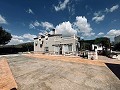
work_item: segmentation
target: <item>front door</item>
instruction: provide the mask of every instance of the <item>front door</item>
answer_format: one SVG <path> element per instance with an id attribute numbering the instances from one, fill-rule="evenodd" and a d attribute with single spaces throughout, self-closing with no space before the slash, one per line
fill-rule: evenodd
<path id="1" fill-rule="evenodd" d="M 60 46 L 59 54 L 62 54 L 62 46 Z"/>

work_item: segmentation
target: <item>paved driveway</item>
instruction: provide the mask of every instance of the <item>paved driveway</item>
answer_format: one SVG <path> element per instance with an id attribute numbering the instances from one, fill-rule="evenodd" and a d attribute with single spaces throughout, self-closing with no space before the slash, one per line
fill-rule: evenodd
<path id="1" fill-rule="evenodd" d="M 120 80 L 114 75 L 110 69 L 105 66 L 100 66 L 88 64 L 79 63 L 75 63 L 62 61 L 49 60 L 45 59 L 41 59 L 29 57 L 24 56 L 20 55 L 21 56 L 7 57 L 8 62 L 13 73 L 15 79 L 18 85 L 18 90 L 120 90 Z"/>

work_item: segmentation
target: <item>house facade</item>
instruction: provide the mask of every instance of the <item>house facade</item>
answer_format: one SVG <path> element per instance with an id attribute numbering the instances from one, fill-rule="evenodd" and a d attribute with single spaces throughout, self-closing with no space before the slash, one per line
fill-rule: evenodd
<path id="1" fill-rule="evenodd" d="M 67 37 L 63 37 L 62 34 L 58 34 L 52 33 L 54 34 L 47 34 L 43 35 L 45 36 L 41 35 L 36 38 L 34 38 L 34 52 L 45 53 L 60 55 L 70 54 L 71 55 L 77 55 L 78 53 L 78 49 L 80 46 L 79 42 L 78 41 L 78 37 L 74 35 L 75 36 Z"/>
<path id="2" fill-rule="evenodd" d="M 102 51 L 103 49 L 102 45 L 92 44 L 92 50 L 97 51 Z"/>

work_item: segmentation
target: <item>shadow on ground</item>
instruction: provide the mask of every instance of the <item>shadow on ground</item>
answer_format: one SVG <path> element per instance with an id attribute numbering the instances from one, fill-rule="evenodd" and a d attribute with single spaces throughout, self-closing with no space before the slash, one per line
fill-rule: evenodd
<path id="1" fill-rule="evenodd" d="M 107 67 L 120 79 L 120 64 L 114 64 L 106 63 Z"/>

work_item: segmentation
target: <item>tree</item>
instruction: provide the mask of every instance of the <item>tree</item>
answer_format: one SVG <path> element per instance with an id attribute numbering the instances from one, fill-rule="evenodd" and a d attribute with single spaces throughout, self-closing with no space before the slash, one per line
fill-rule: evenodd
<path id="1" fill-rule="evenodd" d="M 120 42 L 114 45 L 114 50 L 119 51 L 120 51 Z"/>
<path id="2" fill-rule="evenodd" d="M 101 38 L 96 38 L 94 43 L 97 44 L 99 44 L 103 46 L 107 49 L 108 48 L 110 48 L 110 39 L 106 37 L 99 37 Z"/>
<path id="3" fill-rule="evenodd" d="M 16 45 L 20 47 L 21 45 L 22 49 L 21 52 L 32 51 L 34 50 L 34 43 L 32 42 L 27 42 L 29 43 L 24 43 Z"/>
<path id="4" fill-rule="evenodd" d="M 94 40 L 85 40 L 81 39 L 83 40 L 79 40 L 80 44 L 80 50 L 91 50 L 92 49 L 92 45 L 94 42 Z"/>
<path id="5" fill-rule="evenodd" d="M 108 56 L 109 54 L 108 49 L 112 48 L 111 47 L 110 43 L 110 39 L 106 37 L 99 37 L 101 38 L 96 38 L 94 43 L 98 45 L 101 45 L 103 48 L 102 53 L 103 55 Z"/>
<path id="6" fill-rule="evenodd" d="M 0 45 L 4 45 L 8 43 L 9 43 L 12 37 L 10 33 L 6 31 L 1 27 L 0 28 Z"/>

